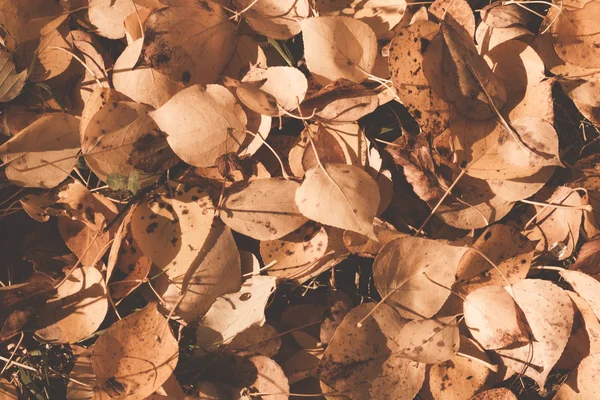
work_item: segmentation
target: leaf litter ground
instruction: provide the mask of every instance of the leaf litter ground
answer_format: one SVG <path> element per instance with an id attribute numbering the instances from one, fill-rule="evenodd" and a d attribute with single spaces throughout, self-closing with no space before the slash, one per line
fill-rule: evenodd
<path id="1" fill-rule="evenodd" d="M 403 0 L 136 0 L 6 1 L 0 9 L 0 67 L 1 139 L 0 225 L 3 266 L 0 270 L 0 393 L 7 399 L 284 399 L 292 398 L 361 399 L 598 399 L 597 379 L 600 373 L 600 224 L 600 130 L 600 3 L 596 0 L 563 2 L 446 0 L 407 2 Z"/>

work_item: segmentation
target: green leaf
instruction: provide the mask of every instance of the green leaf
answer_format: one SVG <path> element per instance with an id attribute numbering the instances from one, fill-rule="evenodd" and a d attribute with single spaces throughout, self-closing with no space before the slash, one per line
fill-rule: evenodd
<path id="1" fill-rule="evenodd" d="M 140 187 L 139 182 L 139 173 L 136 169 L 130 173 L 127 184 L 127 188 L 135 195 L 138 191 Z"/>
<path id="2" fill-rule="evenodd" d="M 110 188 L 114 190 L 124 190 L 128 189 L 128 179 L 127 177 L 117 173 L 113 173 L 107 176 L 107 183 Z"/>

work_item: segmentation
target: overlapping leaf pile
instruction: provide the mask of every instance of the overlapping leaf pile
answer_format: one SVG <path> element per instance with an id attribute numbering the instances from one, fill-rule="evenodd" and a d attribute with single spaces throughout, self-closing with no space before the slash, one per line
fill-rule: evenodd
<path id="1" fill-rule="evenodd" d="M 32 271 L 0 290 L 3 322 L 0 338 L 9 342 L 6 372 L 0 388 L 5 398 L 17 398 L 15 382 L 28 397 L 45 398 L 34 382 L 44 375 L 20 347 L 25 336 L 50 346 L 68 345 L 76 359 L 64 372 L 67 399 L 226 399 L 287 399 L 297 392 L 333 399 L 510 399 L 519 377 L 529 377 L 546 396 L 561 400 L 597 398 L 600 363 L 600 287 L 597 240 L 584 245 L 580 259 L 565 270 L 566 260 L 573 261 L 581 244 L 599 233 L 600 188 L 594 135 L 576 142 L 561 131 L 554 97 L 566 94 L 591 126 L 600 124 L 600 1 L 573 1 L 535 6 L 526 2 L 494 2 L 480 9 L 465 0 L 437 0 L 427 7 L 399 0 L 116 0 L 39 1 L 5 0 L 0 11 L 4 33 L 0 55 L 0 101 L 3 105 L 4 216 L 21 209 L 37 223 L 32 229 L 57 239 L 41 254 L 35 247 L 22 249 Z M 564 378 L 559 390 L 555 371 Z"/>

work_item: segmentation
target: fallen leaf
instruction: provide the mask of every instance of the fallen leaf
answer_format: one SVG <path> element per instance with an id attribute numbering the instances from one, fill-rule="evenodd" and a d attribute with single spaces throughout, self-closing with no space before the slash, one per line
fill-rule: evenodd
<path id="1" fill-rule="evenodd" d="M 395 355 L 404 345 L 394 340 L 406 322 L 393 308 L 383 304 L 369 317 L 364 321 L 362 327 L 357 327 L 357 323 L 375 307 L 372 302 L 357 307 L 350 311 L 336 331 L 323 356 L 317 369 L 317 376 L 329 386 L 355 400 L 382 399 L 412 400 L 423 384 L 425 376 L 425 364 L 419 363 Z"/>
<path id="2" fill-rule="evenodd" d="M 180 91 L 158 109 L 149 113 L 161 130 L 167 133 L 167 141 L 177 156 L 189 164 L 200 167 L 206 167 L 214 165 L 218 157 L 229 152 L 234 152 L 239 149 L 246 134 L 245 129 L 247 121 L 246 115 L 234 97 L 225 87 L 218 85 L 209 85 L 205 87 L 195 85 Z"/>
<path id="3" fill-rule="evenodd" d="M 340 164 L 320 164 L 306 172 L 305 178 L 301 186 L 296 191 L 296 203 L 301 213 L 306 217 L 323 224 L 360 233 L 366 236 L 376 239 L 373 229 L 373 222 L 380 200 L 379 189 L 376 183 L 370 175 L 362 169 L 356 166 Z"/>
<path id="4" fill-rule="evenodd" d="M 257 353 L 271 358 L 275 356 L 281 347 L 282 341 L 281 336 L 275 328 L 268 324 L 260 325 L 252 325 L 246 329 L 237 334 L 229 344 L 228 348 L 234 351 L 244 351 L 252 353 Z"/>
<path id="5" fill-rule="evenodd" d="M 263 325 L 265 321 L 264 310 L 269 298 L 276 288 L 276 278 L 264 276 L 253 276 L 244 282 L 239 292 L 227 294 L 217 298 L 205 315 L 200 319 L 196 334 L 196 345 L 206 352 L 214 350 L 220 345 L 230 343 L 236 335 L 253 325 Z"/>
<path id="6" fill-rule="evenodd" d="M 301 22 L 304 44 L 304 54 L 308 68 L 313 76 L 320 84 L 324 85 L 341 78 L 347 79 L 356 83 L 360 83 L 367 79 L 374 66 L 377 52 L 377 46 L 375 34 L 369 26 L 361 21 L 347 17 L 336 16 L 309 17 Z M 324 40 L 328 43 L 326 47 L 322 45 Z"/>
<path id="7" fill-rule="evenodd" d="M 600 32 L 595 22 L 600 15 L 600 2 L 596 1 L 589 1 L 584 4 L 580 3 L 576 9 L 566 9 L 561 12 L 552 27 L 552 37 L 555 50 L 559 57 L 568 62 L 587 68 L 600 68 L 600 62 L 598 62 L 598 56 L 600 53 L 596 45 L 600 37 Z"/>
<path id="8" fill-rule="evenodd" d="M 529 342 L 529 333 L 517 305 L 507 290 L 500 286 L 484 286 L 469 293 L 464 302 L 464 310 L 465 322 L 473 337 L 484 349 L 493 350 Z"/>
<path id="9" fill-rule="evenodd" d="M 77 155 L 80 151 L 79 128 L 79 121 L 74 117 L 68 114 L 61 114 L 57 113 L 41 117 L 0 146 L 0 156 L 3 162 L 7 165 L 4 171 L 9 180 L 18 185 L 27 187 L 52 188 L 67 178 L 77 161 Z"/>
<path id="10" fill-rule="evenodd" d="M 160 72 L 175 82 L 182 82 L 185 86 L 199 84 L 205 85 L 215 83 L 219 75 L 226 67 L 235 51 L 236 41 L 235 27 L 221 6 L 211 1 L 202 0 L 197 2 L 189 2 L 186 6 L 163 8 L 150 15 L 146 21 L 146 27 L 142 61 L 143 64 Z"/>
<path id="11" fill-rule="evenodd" d="M 109 306 L 106 294 L 106 286 L 102 274 L 93 266 L 85 266 L 75 270 L 67 280 L 58 287 L 56 298 L 49 300 L 41 311 L 36 323 L 37 329 L 35 333 L 42 341 L 53 343 L 74 343 L 86 338 L 92 334 L 99 328 L 105 317 Z"/>
<path id="12" fill-rule="evenodd" d="M 498 388 L 494 389 L 486 390 L 475 395 L 468 400 L 518 400 L 518 399 L 513 392 L 506 388 Z"/>
<path id="13" fill-rule="evenodd" d="M 109 397 L 136 398 L 143 398 L 151 394 L 163 384 L 173 372 L 178 362 L 179 352 L 177 341 L 171 332 L 167 321 L 157 310 L 156 303 L 151 303 L 142 309 L 111 325 L 98 339 L 92 347 L 92 368 L 97 377 L 97 384 Z"/>
<path id="14" fill-rule="evenodd" d="M 152 66 L 146 65 L 138 65 L 141 57 L 144 43 L 144 39 L 138 39 L 126 47 L 114 64 L 112 79 L 115 89 L 134 100 L 140 103 L 148 104 L 155 108 L 161 107 L 174 95 L 178 92 L 183 89 L 183 84 L 172 79 L 164 73 Z"/>
<path id="15" fill-rule="evenodd" d="M 310 11 L 309 2 L 306 0 L 263 0 L 259 2 L 253 3 L 253 0 L 234 0 L 233 2 L 239 10 L 245 10 L 243 16 L 251 27 L 257 32 L 269 38 L 285 40 L 297 35 L 301 30 L 300 22 L 309 16 Z"/>
<path id="16" fill-rule="evenodd" d="M 573 288 L 590 306 L 596 316 L 600 319 L 600 299 L 597 294 L 599 293 L 600 287 L 600 283 L 597 279 L 582 272 L 568 270 L 564 270 L 559 273 Z"/>
<path id="17" fill-rule="evenodd" d="M 156 0 L 135 0 L 135 2 L 131 0 L 89 0 L 89 5 L 88 14 L 90 22 L 96 27 L 99 34 L 110 39 L 119 39 L 125 36 L 125 29 L 124 22 L 127 16 L 136 11 L 136 6 L 153 7 L 157 8 L 163 5 Z"/>
<path id="18" fill-rule="evenodd" d="M 433 319 L 410 321 L 403 326 L 395 340 L 403 346 L 399 350 L 399 356 L 415 361 L 428 364 L 437 364 L 448 360 L 455 356 L 459 349 L 460 341 L 458 326 L 455 317 L 443 317 L 438 319 Z"/>
<path id="19" fill-rule="evenodd" d="M 294 231 L 308 221 L 301 213 L 294 200 L 294 195 L 300 186 L 297 182 L 278 178 L 255 180 L 246 184 L 240 184 L 232 187 L 223 201 L 219 214 L 224 223 L 234 230 L 258 240 L 272 240 L 280 238 Z"/>
<path id="20" fill-rule="evenodd" d="M 0 64 L 3 65 L 2 70 L 2 74 L 0 77 L 0 103 L 9 102 L 18 96 L 22 90 L 27 80 L 27 69 L 17 73 L 16 68 L 12 59 L 12 54 L 0 48 Z"/>
<path id="21" fill-rule="evenodd" d="M 438 312 L 450 294 L 449 288 L 454 284 L 456 269 L 461 258 L 469 248 L 465 247 L 456 247 L 433 240 L 408 236 L 404 236 L 393 240 L 384 245 L 375 259 L 373 266 L 373 275 L 376 288 L 383 298 L 393 292 L 386 302 L 392 306 L 405 318 L 416 319 L 430 318 Z"/>
<path id="22" fill-rule="evenodd" d="M 508 367 L 533 379 L 542 388 L 552 368 L 560 357 L 566 345 L 571 331 L 574 313 L 570 298 L 565 291 L 551 282 L 534 279 L 526 279 L 514 284 L 511 288 L 515 301 L 522 311 L 532 334 L 531 342 L 521 346 L 495 350 Z"/>
<path id="23" fill-rule="evenodd" d="M 418 124 L 424 134 L 433 137 L 440 135 L 450 125 L 449 106 L 445 100 L 437 94 L 431 86 L 427 68 L 429 60 L 425 59 L 428 46 L 439 29 L 438 25 L 429 21 L 419 21 L 399 31 L 398 35 L 391 41 L 389 60 L 392 81 L 398 95 Z"/>
<path id="24" fill-rule="evenodd" d="M 223 71 L 223 75 L 236 79 L 241 79 L 248 71 L 252 65 L 262 68 L 267 67 L 267 61 L 265 53 L 255 40 L 247 35 L 240 35 L 237 39 L 235 51 L 225 70 Z"/>

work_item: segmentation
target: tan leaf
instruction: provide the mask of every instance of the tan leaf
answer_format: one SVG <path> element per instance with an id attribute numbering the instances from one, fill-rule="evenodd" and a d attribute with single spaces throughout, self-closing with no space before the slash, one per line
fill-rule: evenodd
<path id="1" fill-rule="evenodd" d="M 533 36 L 533 33 L 525 27 L 521 25 L 516 25 L 505 27 L 493 27 L 482 21 L 477 28 L 475 36 L 479 53 L 483 55 L 487 53 L 499 45 L 509 41 L 523 38 L 526 36 Z M 507 7 L 514 5 L 510 3 Z M 491 4 L 492 7 L 495 4 Z"/>
<path id="2" fill-rule="evenodd" d="M 136 4 L 138 7 L 157 8 L 163 6 L 158 0 L 135 0 L 135 2 L 131 0 L 89 0 L 89 5 L 88 14 L 90 22 L 96 27 L 99 34 L 110 39 L 119 39 L 125 36 L 126 31 L 124 24 L 126 18 L 131 14 L 136 12 Z"/>
<path id="3" fill-rule="evenodd" d="M 142 64 L 157 70 L 174 81 L 189 85 L 200 84 L 204 85 L 214 83 L 229 62 L 235 50 L 236 42 L 235 27 L 221 6 L 211 1 L 202 0 L 183 7 L 175 7 L 163 8 L 150 15 L 146 21 L 146 29 Z"/>
<path id="4" fill-rule="evenodd" d="M 458 264 L 461 258 L 468 249 L 467 247 L 456 247 L 433 240 L 408 236 L 404 236 L 391 241 L 384 246 L 377 256 L 373 265 L 373 275 L 376 288 L 382 297 L 394 292 L 387 302 L 395 307 L 404 318 L 417 319 L 431 318 L 442 306 L 451 293 L 442 287 L 449 288 L 455 281 L 455 275 Z"/>
<path id="5" fill-rule="evenodd" d="M 112 79 L 115 89 L 134 100 L 140 103 L 148 104 L 155 108 L 161 107 L 174 95 L 185 87 L 182 83 L 171 78 L 156 68 L 148 65 L 138 65 L 141 56 L 144 43 L 143 39 L 138 39 L 126 47 L 114 64 Z"/>
<path id="6" fill-rule="evenodd" d="M 491 350 L 507 347 L 511 345 L 529 342 L 529 334 L 515 302 L 509 293 L 502 286 L 486 286 L 475 290 L 466 297 L 464 305 L 465 322 L 475 340 L 479 342 L 484 349 Z"/>
<path id="7" fill-rule="evenodd" d="M 0 48 L 0 65 L 3 65 L 0 77 L 0 102 L 9 102 L 19 95 L 25 84 L 27 79 L 27 69 L 17 73 L 16 68 L 12 59 L 12 54 Z"/>
<path id="8" fill-rule="evenodd" d="M 324 352 L 323 348 L 314 350 L 308 349 L 301 349 L 286 360 L 282 365 L 283 370 L 288 378 L 291 384 L 299 382 L 311 377 L 315 369 L 318 365 Z"/>
<path id="9" fill-rule="evenodd" d="M 28 187 L 53 188 L 65 179 L 71 172 L 77 161 L 77 155 L 80 150 L 79 127 L 79 121 L 74 117 L 68 114 L 56 113 L 42 117 L 24 129 L 0 146 L 0 156 L 3 162 L 7 164 L 5 173 L 9 180 L 18 185 Z"/>
<path id="10" fill-rule="evenodd" d="M 167 321 L 157 310 L 156 303 L 152 303 L 139 311 L 135 312 L 110 326 L 98 339 L 92 347 L 92 368 L 97 377 L 97 385 L 111 397 L 119 397 L 125 399 L 136 399 L 143 398 L 151 394 L 163 384 L 173 372 L 177 364 L 179 356 L 179 350 L 177 341 L 172 334 Z"/>
<path id="11" fill-rule="evenodd" d="M 126 297 L 138 287 L 144 283 L 152 267 L 152 262 L 147 256 L 140 256 L 137 260 L 129 274 L 120 281 L 112 282 L 112 286 L 110 289 L 110 294 L 114 300 L 120 300 Z"/>
<path id="12" fill-rule="evenodd" d="M 346 0 L 342 1 L 328 0 L 317 0 L 316 6 L 321 15 L 340 15 L 351 16 L 366 23 L 372 28 L 378 39 L 382 38 L 395 26 L 401 21 L 406 10 L 407 4 L 404 0 Z"/>
<path id="13" fill-rule="evenodd" d="M 55 299 L 49 300 L 41 311 L 36 324 L 36 335 L 45 341 L 57 343 L 74 343 L 86 338 L 99 328 L 105 317 L 109 306 L 106 294 L 106 287 L 102 274 L 93 266 L 85 266 L 75 270 L 67 280 L 58 287 L 58 292 Z"/>
<path id="14" fill-rule="evenodd" d="M 579 271 L 564 270 L 559 273 L 590 306 L 596 316 L 600 319 L 600 298 L 597 297 L 600 292 L 600 282 L 593 277 Z"/>
<path id="15" fill-rule="evenodd" d="M 301 213 L 308 218 L 320 223 L 357 232 L 369 237 L 376 239 L 373 229 L 373 222 L 380 200 L 379 189 L 376 182 L 369 174 L 359 167 L 341 164 L 324 164 L 317 166 L 306 172 L 305 179 L 296 192 L 296 203 Z"/>
<path id="16" fill-rule="evenodd" d="M 6 380 L 2 379 L 1 381 L 0 379 L 0 395 L 3 399 L 8 400 L 18 400 L 19 396 L 18 395 L 17 387 Z"/>
<path id="17" fill-rule="evenodd" d="M 263 325 L 266 321 L 264 311 L 269 298 L 276 288 L 276 278 L 265 276 L 253 276 L 244 282 L 238 292 L 227 294 L 217 298 L 205 315 L 200 319 L 196 334 L 196 345 L 205 351 L 213 351 L 220 345 L 230 343 L 236 335 L 253 325 Z"/>
<path id="18" fill-rule="evenodd" d="M 84 222 L 64 217 L 59 217 L 57 221 L 58 228 L 62 238 L 67 246 L 80 259 L 82 264 L 86 266 L 94 266 L 108 250 L 109 246 L 110 234 L 102 229 L 98 230 L 97 227 L 91 227 Z M 103 218 L 108 222 L 113 218 Z"/>
<path id="19" fill-rule="evenodd" d="M 203 248 L 209 236 L 213 219 L 212 203 L 208 195 L 198 188 L 188 187 L 176 182 L 170 182 L 158 190 L 154 196 L 140 203 L 132 212 L 131 227 L 133 237 L 145 255 L 149 257 L 156 266 L 163 270 L 167 270 L 167 274 L 173 279 L 186 273 L 190 267 L 199 262 L 198 257 L 207 249 Z"/>
<path id="20" fill-rule="evenodd" d="M 389 61 L 392 81 L 399 96 L 419 125 L 423 133 L 435 137 L 442 133 L 450 124 L 450 120 L 447 102 L 436 93 L 431 86 L 427 68 L 429 63 L 425 61 L 427 48 L 439 28 L 437 24 L 429 21 L 419 21 L 401 30 L 391 43 Z M 437 71 L 441 66 L 431 68 Z"/>
<path id="21" fill-rule="evenodd" d="M 99 399 L 110 397 L 100 389 L 96 387 L 97 378 L 92 368 L 91 350 L 87 349 L 75 359 L 73 368 L 70 373 L 69 377 L 71 378 L 67 386 L 67 398 L 75 400 L 101 400 Z"/>
<path id="22" fill-rule="evenodd" d="M 357 84 L 350 80 L 342 78 L 329 83 L 324 87 L 315 93 L 311 94 L 309 98 L 304 101 L 301 108 L 304 116 L 311 115 L 315 112 L 315 120 L 333 124 L 354 122 L 366 115 L 371 113 L 378 107 L 379 103 L 377 92 L 362 85 Z"/>
<path id="23" fill-rule="evenodd" d="M 269 38 L 285 40 L 291 38 L 299 33 L 301 29 L 300 22 L 309 15 L 310 11 L 309 2 L 306 0 L 261 0 L 255 3 L 251 0 L 234 0 L 233 2 L 239 10 L 247 10 L 242 14 L 248 23 L 256 32 Z"/>
<path id="24" fill-rule="evenodd" d="M 223 75 L 236 79 L 241 79 L 248 71 L 252 65 L 262 68 L 267 67 L 267 61 L 265 53 L 259 45 L 248 35 L 240 35 L 237 39 L 235 51 L 227 66 L 223 72 Z"/>
<path id="25" fill-rule="evenodd" d="M 260 326 L 255 324 L 237 334 L 229 344 L 229 349 L 236 351 L 244 351 L 261 354 L 267 357 L 272 357 L 276 355 L 280 348 L 282 343 L 282 340 L 280 335 L 275 328 L 267 324 Z"/>
<path id="26" fill-rule="evenodd" d="M 242 279 L 241 275 L 240 256 L 230 229 L 216 221 L 203 246 L 199 248 L 196 256 L 191 263 L 184 264 L 177 275 L 173 274 L 170 269 L 156 281 L 156 288 L 170 309 L 176 306 L 176 313 L 188 322 L 194 322 L 207 312 L 218 297 L 228 293 L 237 292 L 240 288 Z"/>
<path id="27" fill-rule="evenodd" d="M 509 225 L 501 224 L 496 224 L 487 228 L 473 244 L 474 249 L 468 250 L 460 261 L 457 272 L 458 280 L 474 283 L 496 284 L 502 286 L 515 283 L 525 278 L 530 268 L 536 243 L 529 240 L 516 229 Z M 496 265 L 494 266 L 479 253 L 482 253 Z"/>
<path id="28" fill-rule="evenodd" d="M 487 180 L 491 191 L 503 199 L 510 202 L 517 201 L 529 198 L 542 189 L 553 175 L 557 167 L 543 167 L 540 171 L 528 177 L 512 179 L 497 179 Z"/>
<path id="29" fill-rule="evenodd" d="M 280 366 L 274 360 L 262 355 L 251 355 L 243 358 L 236 358 L 232 366 L 231 372 L 238 382 L 241 387 L 248 388 L 249 393 L 269 393 L 269 397 L 275 400 L 286 400 L 289 398 L 288 394 L 290 390 L 288 380 Z"/>
<path id="30" fill-rule="evenodd" d="M 106 181 L 109 175 L 115 173 L 128 177 L 135 169 L 129 162 L 130 155 L 133 151 L 135 143 L 154 130 L 158 130 L 157 124 L 147 115 L 151 108 L 134 102 L 113 102 L 100 109 L 90 120 L 82 140 L 82 152 L 90 169 L 102 180 Z"/>
<path id="31" fill-rule="evenodd" d="M 412 321 L 407 322 L 402 329 L 395 340 L 403 346 L 399 351 L 399 355 L 414 361 L 430 364 L 435 364 L 449 360 L 458 352 L 460 343 L 459 332 L 455 317 L 443 317 L 438 319 L 432 319 Z"/>
<path id="32" fill-rule="evenodd" d="M 90 121 L 94 116 L 98 112 L 104 107 L 114 102 L 127 101 L 132 100 L 117 90 L 102 87 L 98 87 L 97 85 L 87 99 L 81 113 L 79 128 L 80 136 L 81 140 L 83 141 L 86 129 Z"/>
<path id="33" fill-rule="evenodd" d="M 217 158 L 225 153 L 238 151 L 244 138 L 247 119 L 245 113 L 234 97 L 225 87 L 218 85 L 209 85 L 205 87 L 196 85 L 185 89 L 174 95 L 171 99 L 158 109 L 149 113 L 161 130 L 167 133 L 167 139 L 174 152 L 184 161 L 194 166 L 203 167 L 214 165 Z"/>
<path id="34" fill-rule="evenodd" d="M 293 174 L 299 177 L 303 177 L 306 171 L 318 165 L 317 159 L 315 155 L 315 148 L 321 163 L 330 163 L 351 164 L 350 155 L 347 149 L 334 134 L 323 125 L 319 125 L 316 129 L 310 125 L 302 131 L 295 146 L 291 149 L 288 155 L 288 161 L 291 170 Z M 313 146 L 311 143 L 309 135 L 311 135 Z"/>
<path id="35" fill-rule="evenodd" d="M 37 61 L 29 77 L 32 82 L 37 82 L 44 81 L 57 76 L 65 72 L 71 63 L 73 57 L 71 53 L 71 46 L 67 39 L 69 31 L 67 20 L 69 15 L 63 14 L 43 27 L 40 31 L 40 39 L 37 51 Z M 59 47 L 68 51 L 59 50 L 54 47 Z"/>
<path id="36" fill-rule="evenodd" d="M 558 208 L 536 205 L 535 209 L 537 216 L 533 224 L 525 234 L 531 240 L 539 240 L 536 250 L 547 252 L 555 249 L 559 250 L 553 256 L 560 260 L 568 258 L 572 253 L 579 238 L 582 215 L 582 210 L 576 208 L 583 205 L 583 200 L 577 192 L 563 186 L 559 186 L 553 192 L 551 189 L 540 191 L 534 198 L 535 201 L 561 205 L 567 208 Z"/>
<path id="37" fill-rule="evenodd" d="M 439 20 L 444 20 L 445 15 L 451 16 L 465 31 L 470 37 L 473 37 L 475 32 L 475 17 L 470 5 L 466 0 L 436 0 L 429 8 L 428 12 Z"/>
<path id="38" fill-rule="evenodd" d="M 556 53 L 564 60 L 573 64 L 587 68 L 600 68 L 600 63 L 599 59 L 600 51 L 596 45 L 600 39 L 600 31 L 596 22 L 600 16 L 600 2 L 596 1 L 590 1 L 582 5 L 577 9 L 566 9 L 561 12 L 556 21 L 552 26 L 552 37 Z"/>
<path id="39" fill-rule="evenodd" d="M 392 225 L 378 218 L 374 219 L 374 231 L 378 241 L 376 241 L 360 234 L 350 231 L 345 231 L 343 235 L 344 244 L 349 251 L 362 257 L 375 257 L 384 245 L 396 238 L 407 235 L 404 233 L 398 232 Z"/>
<path id="40" fill-rule="evenodd" d="M 506 388 L 498 388 L 494 389 L 486 390 L 475 395 L 468 400 L 518 400 L 518 399 L 513 392 Z"/>
<path id="41" fill-rule="evenodd" d="M 297 182 L 275 178 L 255 180 L 247 184 L 235 185 L 224 199 L 219 215 L 223 221 L 233 230 L 259 240 L 272 240 L 280 238 L 292 232 L 308 221 L 300 212 L 294 201 L 294 195 L 299 186 Z"/>
<path id="42" fill-rule="evenodd" d="M 576 371 L 570 374 L 567 380 L 563 383 L 553 399 L 556 400 L 574 400 L 595 399 L 600 396 L 600 392 L 597 383 L 600 372 L 600 354 L 592 354 L 581 361 Z"/>
<path id="43" fill-rule="evenodd" d="M 494 74 L 484 59 L 478 53 L 471 37 L 459 26 L 449 17 L 441 23 L 440 31 L 444 41 L 443 54 L 443 62 L 441 71 L 445 97 L 466 117 L 470 119 L 483 120 L 491 118 L 496 115 L 490 104 L 491 101 L 498 110 L 503 107 L 507 99 L 506 89 L 502 80 Z"/>
<path id="44" fill-rule="evenodd" d="M 383 304 L 369 317 L 364 321 L 362 327 L 357 327 L 357 323 L 374 308 L 374 303 L 367 303 L 352 309 L 344 319 L 331 340 L 317 368 L 317 376 L 329 386 L 355 400 L 385 399 L 412 400 L 422 386 L 425 376 L 425 364 L 415 362 L 395 355 L 404 345 L 394 340 L 406 322 L 393 308 Z"/>
<path id="45" fill-rule="evenodd" d="M 320 84 L 324 85 L 341 78 L 347 79 L 359 84 L 366 79 L 374 66 L 377 50 L 376 38 L 371 28 L 363 22 L 349 17 L 333 16 L 307 18 L 301 22 L 304 42 L 304 54 L 308 68 L 313 76 Z M 323 41 L 327 41 L 327 45 L 323 46 Z"/>
<path id="46" fill-rule="evenodd" d="M 283 110 L 291 111 L 296 109 L 305 97 L 308 86 L 305 76 L 298 69 L 290 67 L 271 67 L 267 68 L 252 68 L 243 78 L 240 85 L 237 89 L 237 95 L 244 104 L 255 112 L 275 117 L 284 114 Z M 270 103 L 264 104 L 254 94 L 257 90 L 264 92 L 277 103 L 273 107 Z"/>
<path id="47" fill-rule="evenodd" d="M 574 313 L 570 298 L 565 291 L 549 281 L 526 279 L 515 284 L 511 288 L 515 301 L 523 312 L 532 334 L 531 342 L 521 346 L 498 350 L 497 352 L 508 367 L 533 379 L 542 388 L 550 371 L 560 357 L 567 343 L 571 331 Z"/>

